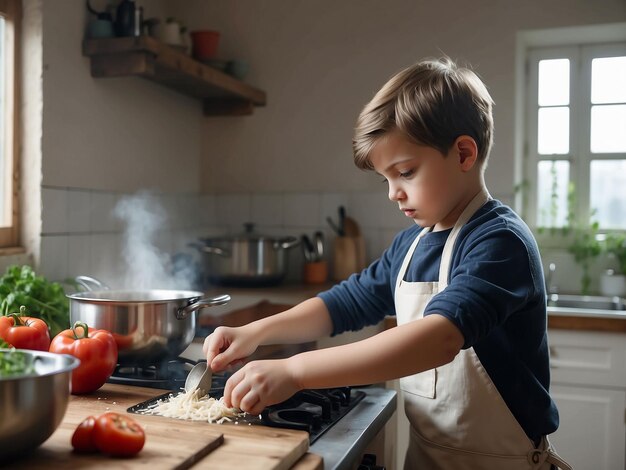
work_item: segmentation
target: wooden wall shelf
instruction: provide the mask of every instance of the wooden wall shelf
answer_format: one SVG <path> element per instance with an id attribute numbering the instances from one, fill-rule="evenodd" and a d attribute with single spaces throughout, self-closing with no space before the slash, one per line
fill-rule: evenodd
<path id="1" fill-rule="evenodd" d="M 148 36 L 141 37 L 90 39 L 83 41 L 83 55 L 91 58 L 91 75 L 95 78 L 139 76 L 168 87 L 186 95 L 202 100 L 204 114 L 208 116 L 227 115 L 247 115 L 252 113 L 255 106 L 264 106 L 266 102 L 266 93 L 214 68 L 197 61 L 185 54 Z"/>

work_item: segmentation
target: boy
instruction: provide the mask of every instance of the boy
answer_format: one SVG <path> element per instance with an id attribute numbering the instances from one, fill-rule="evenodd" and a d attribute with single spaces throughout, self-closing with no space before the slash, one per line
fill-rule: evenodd
<path id="1" fill-rule="evenodd" d="M 549 394 L 549 372 L 544 281 L 538 249 L 529 229 L 512 210 L 489 197 L 483 177 L 493 137 L 492 100 L 480 79 L 468 69 L 460 68 L 447 59 L 420 62 L 395 75 L 364 108 L 358 119 L 353 144 L 355 164 L 361 169 L 374 169 L 388 184 L 389 196 L 416 225 L 400 233 L 383 255 L 364 271 L 285 312 L 238 328 L 219 328 L 206 339 L 204 347 L 210 367 L 217 372 L 246 357 L 263 344 L 304 342 L 378 323 L 388 314 L 396 314 L 398 326 L 357 343 L 300 354 L 287 359 L 251 362 L 232 375 L 224 389 L 225 403 L 255 414 L 268 405 L 285 400 L 300 389 L 365 384 L 400 378 L 411 432 L 405 467 L 425 469 L 549 469 L 553 463 L 568 468 L 551 449 L 545 436 L 558 429 L 558 412 Z"/>

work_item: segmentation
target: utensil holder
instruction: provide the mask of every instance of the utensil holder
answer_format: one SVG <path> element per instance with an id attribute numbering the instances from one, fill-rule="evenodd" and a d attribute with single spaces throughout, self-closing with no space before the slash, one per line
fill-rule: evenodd
<path id="1" fill-rule="evenodd" d="M 328 278 L 328 265 L 327 261 L 320 261 L 316 262 L 308 262 L 304 264 L 303 273 L 303 279 L 304 283 L 309 284 L 322 284 L 326 282 Z"/>
<path id="2" fill-rule="evenodd" d="M 333 242 L 333 280 L 338 281 L 346 279 L 352 274 L 360 271 L 365 268 L 365 244 L 364 240 L 361 236 L 353 237 L 347 237 L 336 237 Z"/>

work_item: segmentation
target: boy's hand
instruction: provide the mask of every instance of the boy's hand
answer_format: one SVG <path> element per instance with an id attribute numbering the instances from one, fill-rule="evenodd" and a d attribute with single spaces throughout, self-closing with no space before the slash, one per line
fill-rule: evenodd
<path id="1" fill-rule="evenodd" d="M 238 408 L 251 414 L 260 414 L 265 407 L 284 401 L 301 389 L 292 370 L 293 357 L 289 359 L 254 361 L 249 363 L 230 377 L 225 385 L 224 394 L 224 399 L 226 406 Z"/>
<path id="2" fill-rule="evenodd" d="M 258 343 L 254 333 L 244 327 L 235 328 L 227 327 L 218 327 L 215 331 L 206 338 L 203 345 L 203 350 L 207 359 L 207 363 L 213 372 L 218 372 L 225 369 L 229 366 L 237 363 L 249 356 L 257 349 Z"/>

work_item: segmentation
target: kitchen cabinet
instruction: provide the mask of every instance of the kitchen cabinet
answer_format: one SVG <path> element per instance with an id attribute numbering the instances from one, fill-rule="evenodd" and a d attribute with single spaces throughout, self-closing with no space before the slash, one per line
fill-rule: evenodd
<path id="1" fill-rule="evenodd" d="M 264 91 L 251 86 L 216 69 L 193 59 L 185 54 L 149 36 L 134 37 L 90 39 L 83 41 L 83 55 L 90 57 L 92 78 L 139 76 L 155 82 L 202 101 L 205 115 L 243 115 L 252 114 L 254 107 L 266 105 L 266 95 Z"/>
<path id="2" fill-rule="evenodd" d="M 559 409 L 560 427 L 550 439 L 559 454 L 575 468 L 613 470 L 626 469 L 626 334 L 610 332 L 582 331 L 549 329 L 551 380 L 551 393 Z"/>

